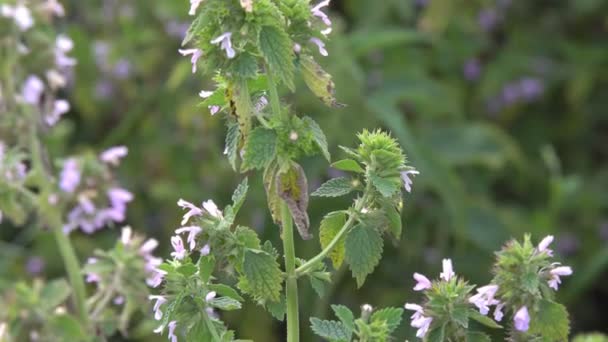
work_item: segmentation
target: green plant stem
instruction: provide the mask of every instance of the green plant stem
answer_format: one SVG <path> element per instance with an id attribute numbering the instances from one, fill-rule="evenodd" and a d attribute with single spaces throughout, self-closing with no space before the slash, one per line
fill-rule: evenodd
<path id="1" fill-rule="evenodd" d="M 68 236 L 63 231 L 63 227 L 62 220 L 57 209 L 49 206 L 48 201 L 44 198 L 38 198 L 41 215 L 45 220 L 52 230 L 70 282 L 73 290 L 73 298 L 77 313 L 84 326 L 87 327 L 89 322 L 86 306 L 86 294 L 85 287 L 78 259 Z M 33 169 L 38 173 L 36 175 L 39 180 L 40 193 L 42 197 L 46 197 L 52 191 L 49 187 L 51 176 L 44 165 L 42 151 L 37 133 L 37 121 L 35 116 L 31 114 L 30 118 L 32 127 L 30 140 Z"/>
<path id="2" fill-rule="evenodd" d="M 221 338 L 216 328 L 211 319 L 205 310 L 203 308 L 202 313 L 204 316 L 204 320 L 212 336 L 214 342 L 215 341 L 221 341 Z"/>
<path id="3" fill-rule="evenodd" d="M 287 330 L 287 342 L 299 342 L 299 322 L 298 293 L 297 276 L 295 272 L 295 254 L 293 224 L 292 216 L 286 203 L 282 201 L 281 206 L 281 219 L 283 230 L 283 238 L 285 265 L 287 278 L 286 281 L 286 296 Z"/>

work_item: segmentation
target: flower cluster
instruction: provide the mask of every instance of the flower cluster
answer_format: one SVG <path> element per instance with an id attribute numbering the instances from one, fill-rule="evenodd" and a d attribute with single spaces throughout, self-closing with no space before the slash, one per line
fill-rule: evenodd
<path id="1" fill-rule="evenodd" d="M 52 195 L 49 199 L 50 204 L 56 204 L 60 198 L 71 207 L 67 215 L 67 221 L 64 227 L 64 232 L 68 234 L 79 227 L 84 233 L 90 234 L 112 223 L 125 221 L 127 204 L 133 200 L 133 195 L 128 191 L 112 184 L 111 173 L 111 167 L 119 165 L 120 159 L 127 155 L 128 151 L 124 145 L 108 149 L 96 157 L 86 156 L 79 158 L 68 158 L 64 161 L 60 172 L 58 185 L 59 189 L 59 195 Z"/>

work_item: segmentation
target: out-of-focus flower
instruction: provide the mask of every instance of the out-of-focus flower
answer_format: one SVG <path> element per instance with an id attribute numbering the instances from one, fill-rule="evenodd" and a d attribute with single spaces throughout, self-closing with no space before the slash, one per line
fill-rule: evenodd
<path id="1" fill-rule="evenodd" d="M 215 91 L 208 91 L 202 90 L 199 92 L 199 96 L 204 99 L 205 99 L 211 96 L 214 92 Z"/>
<path id="2" fill-rule="evenodd" d="M 124 58 L 122 58 L 118 60 L 114 66 L 113 71 L 114 76 L 115 76 L 120 79 L 124 79 L 128 78 L 131 72 L 132 66 L 131 68 L 131 63 L 128 59 Z"/>
<path id="3" fill-rule="evenodd" d="M 25 268 L 28 273 L 32 275 L 38 275 L 44 270 L 45 266 L 45 262 L 43 258 L 37 256 L 33 256 L 29 258 L 28 257 Z"/>
<path id="4" fill-rule="evenodd" d="M 420 174 L 419 171 L 415 170 L 407 170 L 401 172 L 401 177 L 404 183 L 405 190 L 409 193 L 411 193 L 412 188 L 411 187 L 413 183 L 412 178 L 411 180 L 410 175 L 416 175 Z"/>
<path id="5" fill-rule="evenodd" d="M 520 91 L 523 98 L 528 101 L 536 100 L 538 98 L 544 93 L 544 86 L 542 81 L 537 78 L 527 77 L 520 80 L 519 83 Z"/>
<path id="6" fill-rule="evenodd" d="M 173 20 L 169 21 L 165 24 L 165 30 L 168 35 L 175 38 L 182 39 L 184 38 L 187 32 L 190 25 L 186 22 L 181 22 Z"/>
<path id="7" fill-rule="evenodd" d="M 503 310 L 505 304 L 504 303 L 500 303 L 495 307 L 494 314 L 494 319 L 499 322 L 501 321 L 504 315 Z"/>
<path id="8" fill-rule="evenodd" d="M 162 304 L 166 303 L 167 299 L 163 296 L 159 295 L 150 295 L 149 298 L 151 300 L 155 300 L 154 307 L 153 305 L 154 316 L 155 320 L 159 320 L 163 318 L 163 313 L 160 308 Z"/>
<path id="9" fill-rule="evenodd" d="M 430 289 L 432 286 L 431 282 L 427 277 L 423 275 L 415 272 L 413 276 L 417 283 L 413 289 L 416 291 L 421 291 L 426 289 Z"/>
<path id="10" fill-rule="evenodd" d="M 226 51 L 227 57 L 230 59 L 235 58 L 236 52 L 232 47 L 232 43 L 231 40 L 232 32 L 225 32 L 211 41 L 211 43 L 217 45 L 219 44 L 221 49 Z"/>
<path id="11" fill-rule="evenodd" d="M 320 54 L 323 56 L 328 56 L 328 52 L 325 48 L 325 44 L 322 40 L 318 39 L 320 38 L 312 37 L 309 41 L 317 46 Z"/>
<path id="12" fill-rule="evenodd" d="M 200 3 L 204 1 L 205 0 L 190 0 L 191 8 L 190 6 L 189 15 L 191 15 L 192 16 L 196 14 L 196 11 L 200 4 Z"/>
<path id="13" fill-rule="evenodd" d="M 253 11 L 253 0 L 240 0 L 241 7 L 247 12 L 250 13 Z"/>
<path id="14" fill-rule="evenodd" d="M 52 89 L 57 89 L 62 88 L 66 86 L 67 82 L 66 78 L 60 73 L 53 69 L 51 69 L 46 72 L 46 77 L 49 84 Z"/>
<path id="15" fill-rule="evenodd" d="M 70 193 L 74 192 L 80 183 L 81 175 L 80 166 L 79 168 L 78 161 L 74 158 L 69 158 L 64 162 L 62 170 L 60 174 L 60 179 L 59 186 L 61 190 L 65 192 Z"/>
<path id="16" fill-rule="evenodd" d="M 116 146 L 108 149 L 101 153 L 99 157 L 102 162 L 116 166 L 119 165 L 121 159 L 128 155 L 128 148 L 125 146 Z"/>
<path id="17" fill-rule="evenodd" d="M 481 11 L 478 16 L 478 24 L 483 30 L 488 32 L 493 30 L 496 26 L 498 22 L 499 18 L 496 9 L 492 8 L 488 8 Z"/>
<path id="18" fill-rule="evenodd" d="M 516 313 L 514 316 L 514 325 L 516 330 L 524 332 L 528 331 L 529 328 L 530 318 L 527 307 L 526 306 L 522 306 Z"/>
<path id="19" fill-rule="evenodd" d="M 27 7 L 22 4 L 20 4 L 13 6 L 6 4 L 2 4 L 4 5 L 0 5 L 0 13 L 3 17 L 12 18 L 17 26 L 22 31 L 26 31 L 31 28 L 34 24 L 34 19 L 32 16 L 31 12 Z"/>
<path id="20" fill-rule="evenodd" d="M 444 279 L 445 281 L 449 281 L 451 278 L 455 276 L 455 273 L 454 273 L 451 259 L 444 259 L 443 258 L 442 263 L 443 272 L 440 273 L 440 278 Z"/>
<path id="21" fill-rule="evenodd" d="M 29 75 L 25 81 L 22 87 L 21 95 L 24 102 L 33 105 L 38 105 L 41 97 L 44 90 L 44 84 L 40 78 L 34 75 Z"/>
<path id="22" fill-rule="evenodd" d="M 558 290 L 559 284 L 561 284 L 561 280 L 560 276 L 570 276 L 573 272 L 572 268 L 568 266 L 560 266 L 554 268 L 549 272 L 551 277 L 549 281 L 548 280 L 549 287 L 553 288 L 554 290 Z"/>
<path id="23" fill-rule="evenodd" d="M 70 109 L 70 105 L 68 101 L 61 99 L 54 101 L 52 111 L 45 116 L 45 120 L 49 126 L 53 126 L 60 120 L 61 116 L 68 112 Z"/>
<path id="24" fill-rule="evenodd" d="M 168 323 L 168 329 L 169 329 L 168 333 L 168 337 L 171 341 L 172 342 L 177 342 L 178 340 L 176 335 L 175 334 L 175 330 L 177 323 L 175 320 Z"/>
<path id="25" fill-rule="evenodd" d="M 50 14 L 52 14 L 58 17 L 62 17 L 65 15 L 65 11 L 63 5 L 56 0 L 47 0 L 43 5 L 43 7 L 44 11 Z"/>
<path id="26" fill-rule="evenodd" d="M 498 300 L 494 299 L 494 296 L 498 290 L 499 286 L 491 284 L 481 287 L 477 289 L 477 293 L 469 298 L 469 302 L 475 305 L 479 310 L 482 315 L 487 315 L 490 309 L 490 306 L 499 304 Z"/>
<path id="27" fill-rule="evenodd" d="M 197 69 L 197 63 L 198 59 L 202 56 L 203 52 L 202 50 L 198 49 L 179 49 L 178 52 L 183 56 L 185 56 L 192 55 L 191 59 L 192 69 L 192 73 L 195 73 Z"/>
<path id="28" fill-rule="evenodd" d="M 464 66 L 463 67 L 463 72 L 464 78 L 468 81 L 474 81 L 478 79 L 481 73 L 481 64 L 477 58 L 472 58 L 465 62 Z"/>
<path id="29" fill-rule="evenodd" d="M 55 48 L 55 61 L 56 65 L 60 68 L 72 67 L 77 64 L 75 59 L 67 56 L 67 53 L 73 49 L 74 45 L 73 41 L 65 35 L 58 35 L 56 39 Z"/>
<path id="30" fill-rule="evenodd" d="M 126 246 L 130 244 L 132 236 L 132 229 L 129 227 L 124 227 L 121 232 L 121 236 L 120 240 L 123 245 Z"/>
<path id="31" fill-rule="evenodd" d="M 325 25 L 329 26 L 333 25 L 327 14 L 323 13 L 321 9 L 325 7 L 329 6 L 330 0 L 325 0 L 323 1 L 322 1 L 311 9 L 311 11 L 312 15 L 322 20 L 325 24 Z"/>

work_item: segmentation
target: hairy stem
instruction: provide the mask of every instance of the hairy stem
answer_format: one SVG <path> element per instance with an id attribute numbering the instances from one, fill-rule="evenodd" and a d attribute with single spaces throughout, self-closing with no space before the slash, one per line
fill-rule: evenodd
<path id="1" fill-rule="evenodd" d="M 281 220 L 283 228 L 283 237 L 284 253 L 286 272 L 287 277 L 286 282 L 287 336 L 287 342 L 299 342 L 299 324 L 298 293 L 297 276 L 295 272 L 295 254 L 293 225 L 293 221 L 288 207 L 286 203 L 282 201 L 281 208 Z"/>

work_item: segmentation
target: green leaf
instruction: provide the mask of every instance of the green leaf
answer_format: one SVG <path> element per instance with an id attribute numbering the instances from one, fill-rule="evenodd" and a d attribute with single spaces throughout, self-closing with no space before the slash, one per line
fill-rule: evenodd
<path id="1" fill-rule="evenodd" d="M 261 169 L 267 166 L 274 158 L 276 153 L 277 137 L 274 131 L 260 127 L 258 127 L 252 131 L 245 144 L 245 150 L 242 167 L 243 171 L 246 171 L 252 169 Z"/>
<path id="2" fill-rule="evenodd" d="M 344 171 L 347 171 L 359 173 L 364 173 L 365 170 L 362 168 L 358 162 L 352 159 L 343 159 L 332 164 L 331 166 L 336 169 Z"/>
<path id="3" fill-rule="evenodd" d="M 211 284 L 207 287 L 212 291 L 216 292 L 220 295 L 222 296 L 231 298 L 238 301 L 244 301 L 244 300 L 239 294 L 236 290 L 229 286 L 224 284 Z"/>
<path id="4" fill-rule="evenodd" d="M 192 23 L 188 29 L 184 38 L 181 44 L 183 46 L 190 42 L 200 30 L 204 23 L 205 13 L 206 12 L 200 12 L 198 16 L 194 19 Z"/>
<path id="5" fill-rule="evenodd" d="M 253 296 L 259 300 L 279 301 L 283 281 L 282 274 L 276 259 L 269 254 L 265 252 L 257 250 L 247 249 L 244 256 L 243 271 Z"/>
<path id="6" fill-rule="evenodd" d="M 251 100 L 251 96 L 248 88 L 248 84 L 246 80 L 242 79 L 234 83 L 229 89 L 230 107 L 232 116 L 237 118 L 240 134 L 247 139 L 250 133 L 252 125 L 252 117 L 254 109 Z"/>
<path id="7" fill-rule="evenodd" d="M 372 183 L 381 195 L 387 198 L 391 197 L 399 191 L 401 184 L 392 180 L 392 179 L 381 177 L 374 174 L 370 174 L 369 178 Z"/>
<path id="8" fill-rule="evenodd" d="M 382 255 L 383 245 L 383 241 L 381 236 L 377 229 L 359 224 L 353 228 L 348 234 L 345 241 L 345 258 L 350 267 L 353 275 L 356 279 L 358 287 L 362 286 L 368 274 L 370 274 L 378 264 Z"/>
<path id="9" fill-rule="evenodd" d="M 539 282 L 539 275 L 535 272 L 526 272 L 521 278 L 521 284 L 522 288 L 526 290 L 529 293 L 536 293 L 538 292 Z"/>
<path id="10" fill-rule="evenodd" d="M 350 341 L 351 335 L 342 323 L 335 321 L 321 320 L 317 318 L 313 317 L 310 320 L 311 324 L 311 328 L 315 334 L 331 341 Z"/>
<path id="11" fill-rule="evenodd" d="M 484 315 L 480 314 L 477 310 L 472 310 L 471 308 L 468 313 L 469 318 L 470 318 L 487 327 L 497 329 L 499 329 L 503 327 L 490 318 Z"/>
<path id="12" fill-rule="evenodd" d="M 402 232 L 402 220 L 400 211 L 389 201 L 383 201 L 382 206 L 384 212 L 388 220 L 389 228 L 390 233 L 398 240 L 402 239 L 401 238 Z"/>
<path id="13" fill-rule="evenodd" d="M 239 185 L 234 192 L 232 196 L 232 198 L 234 213 L 236 215 L 240 209 L 246 197 L 248 189 L 248 180 L 246 177 Z"/>
<path id="14" fill-rule="evenodd" d="M 258 64 L 257 59 L 253 55 L 248 52 L 242 52 L 237 55 L 232 61 L 229 66 L 229 71 L 237 78 L 243 79 L 250 78 L 254 78 L 258 73 Z"/>
<path id="15" fill-rule="evenodd" d="M 386 322 L 389 334 L 393 332 L 396 328 L 397 329 L 401 321 L 404 310 L 400 308 L 388 307 L 390 308 L 385 308 L 377 311 L 372 314 L 371 319 L 372 322 L 376 321 L 381 322 L 383 321 Z"/>
<path id="16" fill-rule="evenodd" d="M 53 331 L 59 333 L 60 341 L 87 341 L 87 334 L 84 328 L 80 324 L 78 320 L 74 317 L 66 314 L 60 315 L 52 315 L 50 321 L 46 323 L 51 326 Z"/>
<path id="17" fill-rule="evenodd" d="M 351 179 L 340 177 L 331 179 L 323 184 L 315 191 L 310 195 L 320 197 L 339 197 L 348 194 L 354 190 Z"/>
<path id="18" fill-rule="evenodd" d="M 354 332 L 355 328 L 355 322 L 354 324 L 355 319 L 354 315 L 351 310 L 347 307 L 343 305 L 330 305 L 333 310 L 337 318 L 338 317 L 339 318 L 343 325 L 347 328 L 350 333 Z"/>
<path id="19" fill-rule="evenodd" d="M 342 212 L 333 212 L 326 215 L 321 222 L 320 227 L 320 232 L 319 232 L 321 247 L 325 249 L 344 225 L 346 221 L 346 215 Z M 329 254 L 329 256 L 335 269 L 339 269 L 343 262 L 345 253 L 344 238 L 342 238 L 334 247 Z"/>
<path id="20" fill-rule="evenodd" d="M 308 117 L 304 117 L 303 120 L 306 124 L 307 123 L 312 133 L 313 139 L 321 151 L 323 155 L 327 160 L 328 162 L 331 161 L 331 157 L 328 148 L 327 138 L 321 128 L 312 118 Z"/>
<path id="21" fill-rule="evenodd" d="M 468 332 L 467 334 L 466 341 L 469 342 L 490 342 L 492 341 L 489 335 L 486 334 L 482 332 Z"/>
<path id="22" fill-rule="evenodd" d="M 209 256 L 201 256 L 198 262 L 199 275 L 202 281 L 206 283 L 210 280 L 211 275 L 215 267 L 215 258 L 211 255 L 207 255 Z"/>
<path id="23" fill-rule="evenodd" d="M 294 83 L 294 65 L 293 60 L 294 56 L 292 47 L 293 45 L 287 33 L 279 27 L 273 26 L 262 26 L 259 33 L 258 44 L 263 56 L 270 68 L 270 72 L 274 75 L 280 78 L 283 83 L 292 90 L 295 88 Z"/>
<path id="24" fill-rule="evenodd" d="M 317 295 L 321 298 L 325 296 L 327 289 L 327 282 L 319 278 L 314 277 L 309 274 L 309 278 L 311 286 Z"/>
<path id="25" fill-rule="evenodd" d="M 237 168 L 237 162 L 239 146 L 239 142 L 241 138 L 241 136 L 238 124 L 233 120 L 228 122 L 228 129 L 225 142 L 226 150 L 226 154 L 228 158 L 230 164 L 234 171 L 238 171 Z"/>
<path id="26" fill-rule="evenodd" d="M 65 279 L 57 279 L 51 281 L 43 287 L 40 293 L 41 308 L 46 311 L 50 311 L 59 305 L 65 302 L 72 292 L 71 288 Z"/>
<path id="27" fill-rule="evenodd" d="M 241 243 L 244 247 L 252 249 L 261 249 L 261 242 L 256 232 L 250 228 L 243 226 L 238 226 L 235 232 L 237 240 Z"/>
<path id="28" fill-rule="evenodd" d="M 228 311 L 237 310 L 241 308 L 241 304 L 239 301 L 229 297 L 218 297 L 220 298 L 215 298 L 209 301 L 209 305 L 224 311 Z"/>
<path id="29" fill-rule="evenodd" d="M 460 306 L 453 308 L 451 317 L 454 322 L 455 322 L 462 327 L 466 329 L 468 328 L 469 316 L 469 312 L 470 310 L 465 306 Z"/>
<path id="30" fill-rule="evenodd" d="M 286 305 L 285 296 L 281 294 L 281 297 L 280 301 L 276 301 L 266 302 L 265 304 L 266 308 L 271 315 L 276 319 L 280 321 L 283 321 L 285 316 L 286 310 Z"/>
<path id="31" fill-rule="evenodd" d="M 445 330 L 446 324 L 442 324 L 441 326 L 437 326 L 429 331 L 426 335 L 425 340 L 427 342 L 444 342 Z"/>
<path id="32" fill-rule="evenodd" d="M 567 341 L 570 328 L 570 323 L 567 310 L 564 306 L 558 303 L 547 300 L 542 300 L 539 305 L 538 309 L 531 316 L 529 333 L 542 336 L 545 341 Z"/>
<path id="33" fill-rule="evenodd" d="M 342 104 L 338 103 L 334 95 L 335 93 L 335 85 L 330 74 L 323 70 L 321 66 L 310 56 L 302 55 L 300 58 L 300 64 L 302 67 L 302 75 L 305 82 L 309 89 L 329 107 L 338 108 L 345 106 Z"/>
<path id="34" fill-rule="evenodd" d="M 280 198 L 285 202 L 288 207 L 296 227 L 302 239 L 307 240 L 313 238 L 309 232 L 310 220 L 307 212 L 309 199 L 307 178 L 300 164 L 292 163 L 291 167 L 285 172 L 278 175 L 277 180 L 277 191 Z"/>
<path id="35" fill-rule="evenodd" d="M 181 274 L 187 277 L 188 277 L 195 274 L 197 272 L 198 268 L 193 264 L 189 262 L 189 263 L 181 265 L 177 268 L 177 271 Z"/>

